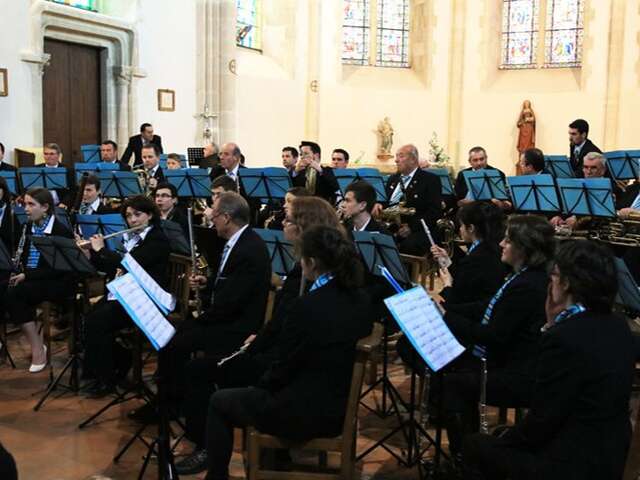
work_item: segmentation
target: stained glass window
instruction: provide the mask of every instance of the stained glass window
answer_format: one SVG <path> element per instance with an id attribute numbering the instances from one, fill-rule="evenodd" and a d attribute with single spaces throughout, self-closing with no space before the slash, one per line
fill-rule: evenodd
<path id="1" fill-rule="evenodd" d="M 236 0 L 236 45 L 244 47 L 258 50 L 262 50 L 261 35 L 261 0 Z"/>
<path id="2" fill-rule="evenodd" d="M 368 65 L 369 61 L 369 34 L 370 30 L 369 19 L 369 0 L 343 0 L 343 6 L 344 10 L 343 14 L 342 63 L 361 65 Z"/>
<path id="3" fill-rule="evenodd" d="M 536 68 L 536 55 L 538 39 L 539 0 L 504 0 L 502 16 L 502 53 L 501 68 Z"/>
<path id="4" fill-rule="evenodd" d="M 548 0 L 545 39 L 545 66 L 552 67 L 576 67 L 581 65 L 583 29 L 583 0 Z"/>
<path id="5" fill-rule="evenodd" d="M 409 45 L 409 0 L 377 0 L 377 41 L 376 66 L 404 67 L 409 67 L 409 57 L 408 53 Z"/>
<path id="6" fill-rule="evenodd" d="M 97 0 L 50 0 L 56 3 L 65 4 L 71 6 L 87 10 L 97 11 Z"/>

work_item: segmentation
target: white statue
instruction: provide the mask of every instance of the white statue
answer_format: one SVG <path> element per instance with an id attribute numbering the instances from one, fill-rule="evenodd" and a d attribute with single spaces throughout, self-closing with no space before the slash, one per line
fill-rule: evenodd
<path id="1" fill-rule="evenodd" d="M 383 121 L 380 122 L 377 129 L 380 139 L 380 154 L 385 155 L 390 155 L 393 142 L 393 137 L 394 131 L 389 121 L 389 117 L 385 117 Z"/>

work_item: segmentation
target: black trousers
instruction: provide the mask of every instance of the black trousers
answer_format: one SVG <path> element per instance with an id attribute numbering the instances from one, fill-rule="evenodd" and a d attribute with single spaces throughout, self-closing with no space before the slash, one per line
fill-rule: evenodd
<path id="1" fill-rule="evenodd" d="M 129 316 L 119 302 L 103 300 L 87 315 L 85 322 L 85 353 L 84 360 L 85 372 L 92 374 L 100 380 L 108 382 L 114 382 L 118 376 L 117 367 L 127 368 L 123 366 L 126 361 L 125 356 L 129 354 L 120 345 L 115 342 L 115 333 L 124 328 L 132 325 L 133 323 Z"/>
<path id="2" fill-rule="evenodd" d="M 0 442 L 0 477 L 4 480 L 17 480 L 18 476 L 16 464 L 11 454 L 5 450 Z"/>
<path id="3" fill-rule="evenodd" d="M 185 368 L 185 392 L 182 411 L 185 417 L 186 436 L 194 443 L 198 449 L 205 447 L 205 435 L 209 400 L 212 394 L 219 389 L 246 387 L 253 385 L 258 381 L 266 369 L 266 365 L 251 354 L 242 354 L 217 367 L 218 359 L 211 357 L 194 359 L 188 362 Z"/>
<path id="4" fill-rule="evenodd" d="M 73 277 L 66 275 L 56 278 L 51 278 L 40 280 L 25 280 L 16 286 L 7 288 L 4 297 L 4 306 L 9 315 L 9 322 L 16 324 L 22 324 L 35 320 L 35 307 L 40 303 L 44 301 L 54 301 L 69 297 L 71 293 L 75 292 L 75 285 Z"/>

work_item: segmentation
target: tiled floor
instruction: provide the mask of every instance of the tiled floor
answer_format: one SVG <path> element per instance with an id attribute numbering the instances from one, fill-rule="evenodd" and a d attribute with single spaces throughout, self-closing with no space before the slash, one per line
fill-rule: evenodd
<path id="1" fill-rule="evenodd" d="M 90 400 L 80 396 L 67 394 L 47 401 L 40 412 L 32 411 L 38 396 L 33 394 L 45 387 L 48 377 L 46 372 L 35 375 L 27 373 L 27 353 L 24 343 L 17 337 L 12 337 L 11 346 L 18 368 L 14 371 L 6 364 L 0 365 L 0 440 L 16 459 L 21 480 L 81 480 L 105 477 L 110 479 L 125 480 L 137 478 L 145 447 L 138 441 L 117 465 L 111 459 L 135 430 L 135 425 L 124 416 L 128 410 L 134 407 L 134 402 L 118 406 L 109 411 L 95 424 L 82 430 L 77 429 L 77 424 L 105 404 L 106 400 Z M 416 472 L 399 466 L 396 460 L 383 449 L 376 449 L 359 464 L 363 478 L 384 479 L 417 478 Z M 394 418 L 382 420 L 361 407 L 361 429 L 357 447 L 361 451 L 394 426 Z M 640 469 L 640 435 L 636 434 L 630 455 L 626 480 L 636 480 L 632 472 Z M 244 470 L 238 442 L 232 462 L 231 474 L 236 478 L 244 478 Z M 409 383 L 401 366 L 392 366 L 393 381 L 406 393 Z M 60 343 L 56 346 L 55 365 L 57 369 L 65 359 L 66 352 Z M 151 462 L 144 479 L 157 478 L 155 463 Z M 313 462 L 315 458 L 294 455 L 295 459 L 307 463 Z M 367 399 L 369 403 L 380 398 L 378 391 Z M 180 444 L 178 450 L 189 450 L 188 445 Z M 390 443 L 399 444 L 400 440 L 395 437 Z M 186 478 L 204 478 L 200 475 Z"/>

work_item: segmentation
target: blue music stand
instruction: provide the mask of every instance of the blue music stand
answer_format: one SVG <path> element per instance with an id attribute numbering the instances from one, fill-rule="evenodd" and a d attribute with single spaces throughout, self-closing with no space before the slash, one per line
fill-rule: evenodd
<path id="1" fill-rule="evenodd" d="M 604 154 L 606 159 L 608 170 L 611 176 L 616 180 L 621 180 L 638 179 L 640 176 L 640 150 L 626 150 L 622 151 L 617 151 L 607 152 Z"/>
<path id="2" fill-rule="evenodd" d="M 118 198 L 125 198 L 131 196 L 142 194 L 142 190 L 136 174 L 128 171 L 104 171 L 95 173 L 99 179 L 101 183 L 101 189 L 105 197 Z"/>
<path id="3" fill-rule="evenodd" d="M 79 182 L 82 177 L 86 174 L 95 174 L 102 171 L 119 171 L 119 165 L 115 163 L 103 162 L 96 162 L 92 163 L 77 163 L 74 167 L 76 175 L 76 181 Z"/>
<path id="4" fill-rule="evenodd" d="M 454 187 L 448 170 L 444 168 L 429 168 L 427 169 L 423 169 L 427 172 L 437 175 L 440 181 L 441 185 L 441 195 L 455 196 Z"/>
<path id="5" fill-rule="evenodd" d="M 611 179 L 605 178 L 582 178 L 578 179 L 556 178 L 557 184 L 563 204 L 563 213 L 570 215 L 603 217 L 608 218 L 616 217 L 616 211 L 613 200 Z"/>
<path id="6" fill-rule="evenodd" d="M 618 291 L 616 297 L 615 302 L 623 306 L 630 313 L 634 316 L 640 314 L 640 290 L 626 264 L 621 258 L 615 257 L 614 259 L 618 281 Z"/>
<path id="7" fill-rule="evenodd" d="M 575 178 L 575 173 L 568 157 L 564 155 L 544 155 L 545 163 L 545 169 L 551 173 L 555 178 Z"/>
<path id="8" fill-rule="evenodd" d="M 18 195 L 18 183 L 17 176 L 15 171 L 0 171 L 0 177 L 2 177 L 6 180 L 9 190 L 12 195 Z"/>
<path id="9" fill-rule="evenodd" d="M 498 170 L 482 169 L 475 171 L 471 170 L 467 171 L 463 171 L 464 178 L 468 189 L 469 195 L 472 200 L 489 200 L 493 199 L 504 200 L 508 200 L 509 198 L 504 180 Z"/>
<path id="10" fill-rule="evenodd" d="M 88 240 L 92 236 L 96 234 L 106 235 L 127 229 L 128 227 L 123 217 L 119 214 L 115 214 L 84 215 L 80 214 L 76 215 L 76 223 L 80 230 L 83 238 Z M 106 240 L 106 247 L 113 251 L 123 251 L 122 241 L 122 237 L 115 237 Z"/>
<path id="11" fill-rule="evenodd" d="M 553 177 L 547 174 L 535 175 L 512 176 L 508 177 L 508 182 L 513 206 L 515 211 L 530 212 L 561 212 L 561 207 Z"/>
<path id="12" fill-rule="evenodd" d="M 40 187 L 52 190 L 67 188 L 67 169 L 62 167 L 57 168 L 37 167 L 23 167 L 18 169 L 21 180 L 23 190 L 25 191 L 35 187 Z"/>
<path id="13" fill-rule="evenodd" d="M 411 284 L 411 280 L 405 268 L 394 240 L 390 235 L 382 234 L 375 232 L 363 232 L 353 232 L 354 242 L 363 260 L 368 271 L 378 276 L 383 276 L 381 271 L 380 266 L 386 267 L 394 278 L 399 282 L 407 286 Z"/>
<path id="14" fill-rule="evenodd" d="M 263 203 L 269 203 L 270 200 L 278 199 L 282 200 L 291 186 L 291 180 L 287 171 L 285 168 L 269 167 L 265 168 L 246 168 L 238 169 L 239 179 L 246 193 L 249 198 L 258 198 Z"/>
<path id="15" fill-rule="evenodd" d="M 99 145 L 81 145 L 81 151 L 83 160 L 85 163 L 96 162 L 100 162 L 101 158 L 101 150 L 100 152 L 101 146 Z"/>
<path id="16" fill-rule="evenodd" d="M 211 195 L 211 181 L 207 169 L 190 168 L 175 170 L 165 170 L 164 173 L 166 180 L 177 188 L 179 197 L 200 198 L 209 198 Z"/>
<path id="17" fill-rule="evenodd" d="M 285 239 L 282 231 L 266 229 L 253 229 L 263 240 L 267 246 L 270 256 L 272 272 L 282 277 L 288 276 L 296 263 L 293 244 Z"/>
<path id="18" fill-rule="evenodd" d="M 384 180 L 378 169 L 372 168 L 361 168 L 357 169 L 333 169 L 334 175 L 338 183 L 342 196 L 344 197 L 347 187 L 352 183 L 359 180 L 365 181 L 373 187 L 376 193 L 376 201 L 381 202 L 387 202 L 387 198 L 385 184 Z"/>

